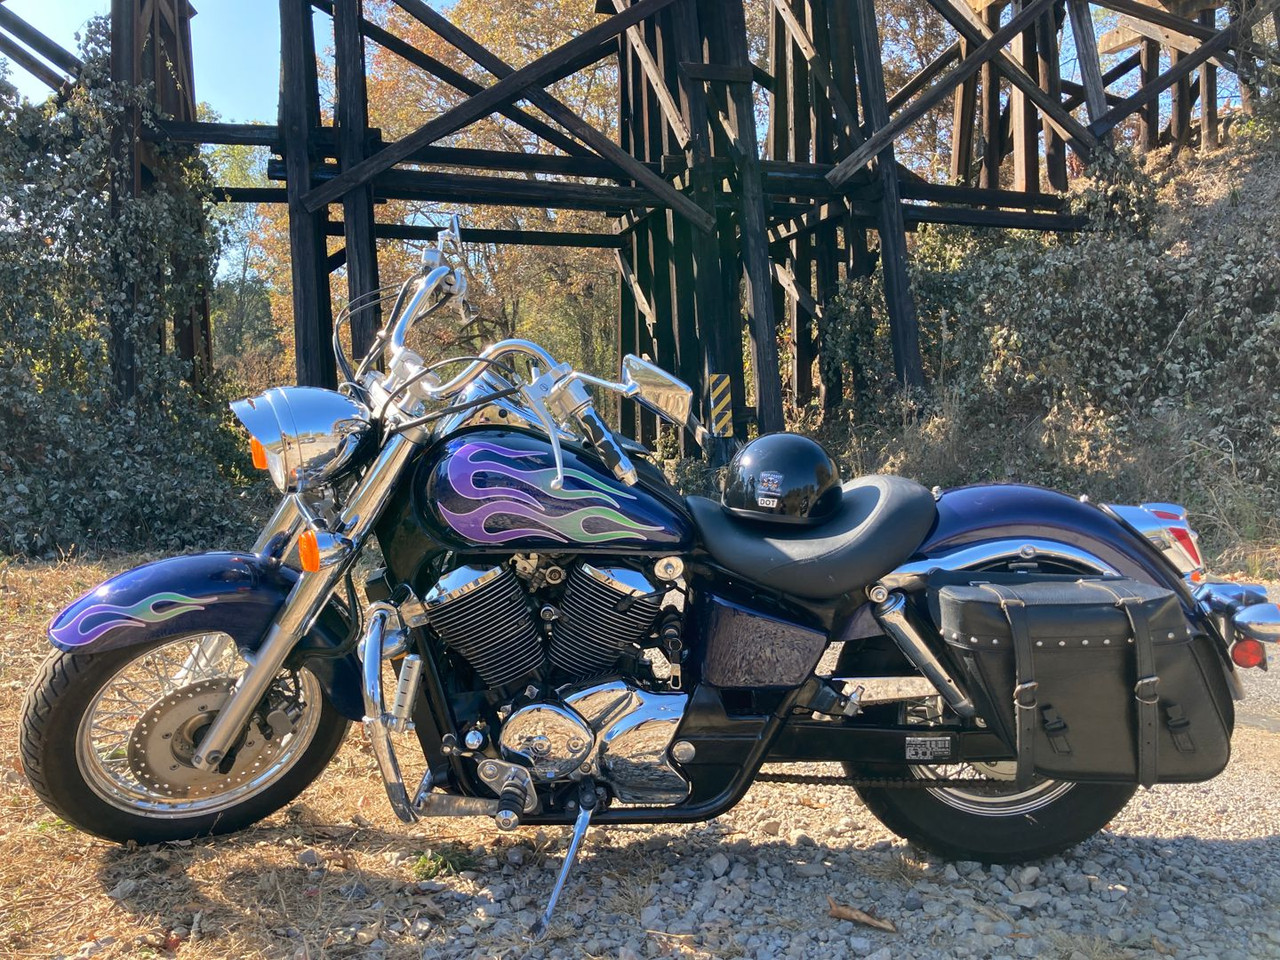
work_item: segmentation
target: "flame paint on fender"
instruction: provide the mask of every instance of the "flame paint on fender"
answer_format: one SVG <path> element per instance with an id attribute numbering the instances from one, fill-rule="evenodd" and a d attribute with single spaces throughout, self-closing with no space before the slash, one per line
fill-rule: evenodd
<path id="1" fill-rule="evenodd" d="M 90 644 L 113 629 L 127 627 L 141 627 L 161 623 L 186 613 L 205 609 L 206 604 L 216 602 L 212 597 L 201 602 L 177 592 L 161 592 L 146 597 L 128 607 L 107 603 L 93 603 L 80 610 L 68 609 L 74 615 L 65 622 L 55 621 L 50 630 L 50 637 L 64 647 L 78 647 Z"/>
<path id="2" fill-rule="evenodd" d="M 428 470 L 426 498 L 429 511 L 442 526 L 471 545 L 526 547 L 610 545 L 625 549 L 667 549 L 688 537 L 688 522 L 640 486 L 628 488 L 570 449 L 565 450 L 565 483 L 559 491 L 550 487 L 556 473 L 549 445 L 540 438 L 499 430 L 475 431 L 447 441 Z"/>

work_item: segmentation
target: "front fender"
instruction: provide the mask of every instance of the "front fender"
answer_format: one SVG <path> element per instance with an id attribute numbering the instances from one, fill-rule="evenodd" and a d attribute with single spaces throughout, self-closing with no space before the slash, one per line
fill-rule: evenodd
<path id="1" fill-rule="evenodd" d="M 274 560 L 254 554 L 215 552 L 163 559 L 120 573 L 77 599 L 54 618 L 48 630 L 49 641 L 60 650 L 78 653 L 98 653 L 192 634 L 219 633 L 228 635 L 239 649 L 256 650 L 296 581 L 298 573 Z M 360 663 L 354 655 L 324 656 L 342 643 L 349 629 L 346 615 L 331 602 L 298 648 L 307 667 L 316 675 L 336 709 L 349 719 L 363 718 Z"/>

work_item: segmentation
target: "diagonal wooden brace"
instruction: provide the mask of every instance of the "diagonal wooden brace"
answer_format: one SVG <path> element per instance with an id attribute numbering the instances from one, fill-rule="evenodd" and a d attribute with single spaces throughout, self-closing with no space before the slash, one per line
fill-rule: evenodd
<path id="1" fill-rule="evenodd" d="M 369 182 L 375 176 L 409 157 L 416 151 L 492 112 L 499 105 L 506 104 L 527 95 L 526 91 L 553 76 L 564 64 L 675 1 L 673 0 L 640 0 L 623 14 L 617 14 L 485 89 L 321 186 L 311 190 L 301 198 L 305 209 L 313 212 L 342 196 L 349 189 Z M 667 197 L 673 206 L 705 230 L 714 229 L 714 220 L 697 205 L 632 158 L 602 135 L 597 135 L 630 163 L 629 168 L 615 155 L 610 157 L 655 193 L 660 189 L 675 196 Z"/>
<path id="2" fill-rule="evenodd" d="M 1002 73 L 1041 110 L 1046 120 L 1080 152 L 1086 155 L 1098 146 L 1098 140 L 1087 128 L 1068 113 L 1060 102 L 1041 89 L 1038 83 L 1021 64 L 1004 52 L 1003 44 L 995 50 L 993 57 Z M 991 40 L 993 33 L 980 16 L 974 13 L 967 3 L 954 0 L 929 0 L 930 4 L 967 40 L 976 45 Z"/>
<path id="3" fill-rule="evenodd" d="M 660 176 L 641 163 L 544 89 L 532 88 L 524 95 L 550 117 L 618 167 L 629 177 L 644 187 L 704 232 L 711 233 L 715 228 L 714 218 Z M 515 72 L 514 68 L 422 0 L 394 0 L 397 4 L 502 82 Z"/>
<path id="4" fill-rule="evenodd" d="M 944 75 L 940 80 L 890 119 L 888 123 L 876 130 L 863 144 L 842 160 L 825 177 L 833 187 L 840 187 L 857 171 L 868 164 L 877 154 L 896 139 L 900 133 L 935 106 L 958 85 L 976 72 L 985 63 L 991 60 L 1015 35 L 1028 29 L 1040 15 L 1055 0 L 1033 0 L 987 40 L 978 44 L 971 54 Z M 1088 131 L 1080 127 L 1090 145 L 1096 145 L 1097 139 Z M 1036 95 L 1044 98 L 1037 85 Z M 1078 122 L 1071 121 L 1078 128 Z"/>

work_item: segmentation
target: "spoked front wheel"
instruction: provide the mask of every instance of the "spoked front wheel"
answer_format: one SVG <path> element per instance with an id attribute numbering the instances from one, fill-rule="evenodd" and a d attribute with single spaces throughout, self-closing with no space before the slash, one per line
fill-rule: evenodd
<path id="1" fill-rule="evenodd" d="M 347 721 L 328 703 L 316 678 L 306 669 L 282 671 L 222 765 L 214 771 L 198 770 L 191 761 L 243 665 L 228 637 L 205 634 L 96 654 L 55 653 L 46 660 L 24 703 L 21 737 L 22 760 L 28 780 L 41 799 L 67 822 L 106 839 L 150 843 L 234 831 L 261 819 L 295 798 L 324 769 L 345 736 Z"/>
<path id="2" fill-rule="evenodd" d="M 1063 852 L 1102 829 L 1128 802 L 1137 788 L 1129 784 L 1072 783 L 1038 778 L 1022 789 L 1014 781 L 1014 762 L 1006 762 L 927 767 L 904 766 L 897 774 L 916 780 L 946 780 L 948 784 L 935 787 L 858 787 L 858 792 L 871 813 L 896 834 L 929 851 L 950 859 L 997 863 L 1016 863 L 1039 859 Z M 851 763 L 845 767 L 853 777 L 860 773 Z M 973 779 L 973 785 L 955 784 L 955 780 Z"/>

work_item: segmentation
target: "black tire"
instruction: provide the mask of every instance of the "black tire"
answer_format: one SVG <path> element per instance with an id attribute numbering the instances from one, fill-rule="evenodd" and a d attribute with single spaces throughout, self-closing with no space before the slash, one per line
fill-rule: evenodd
<path id="1" fill-rule="evenodd" d="M 1017 788 L 985 788 L 985 793 L 951 788 L 904 788 L 860 787 L 856 789 L 870 812 L 891 831 L 923 849 L 948 859 L 1010 864 L 1036 860 L 1059 854 L 1098 832 L 1126 805 L 1137 789 L 1134 785 L 1041 781 L 1019 802 Z M 846 771 L 853 776 L 870 774 L 846 763 Z M 895 775 L 913 777 L 912 768 L 904 767 Z M 989 812 L 979 813 L 962 807 L 978 807 L 989 806 Z"/>
<path id="2" fill-rule="evenodd" d="M 43 802 L 69 824 L 108 840 L 145 844 L 233 832 L 254 823 L 290 802 L 319 775 L 339 748 L 349 725 L 321 692 L 314 707 L 309 700 L 303 710 L 319 708 L 319 717 L 310 727 L 309 742 L 299 744 L 289 756 L 287 769 L 233 805 L 207 812 L 184 815 L 181 809 L 131 812 L 105 800 L 91 784 L 95 778 L 83 771 L 81 755 L 77 748 L 86 712 L 93 709 L 106 685 L 133 662 L 173 641 L 161 641 L 136 647 L 86 655 L 57 652 L 46 659 L 24 702 L 20 736 L 21 760 L 29 783 Z"/>

